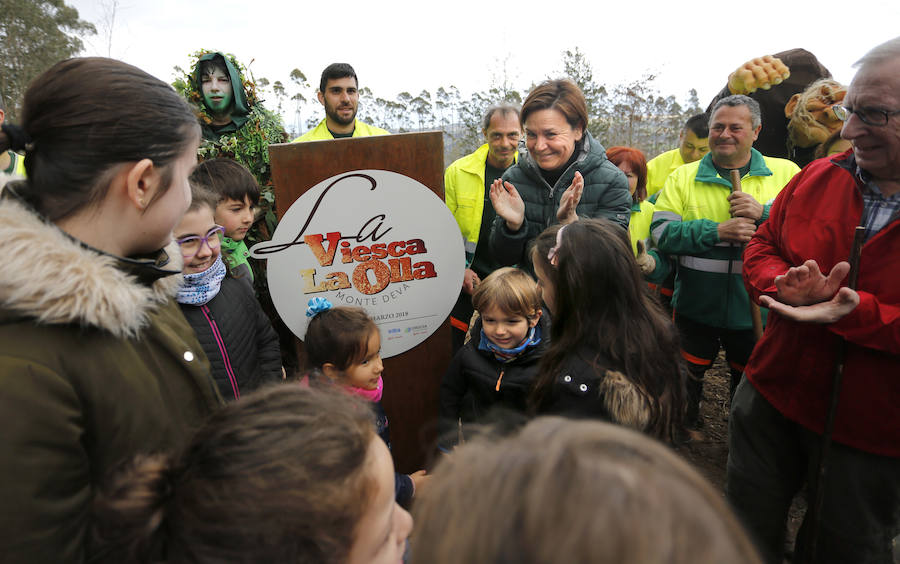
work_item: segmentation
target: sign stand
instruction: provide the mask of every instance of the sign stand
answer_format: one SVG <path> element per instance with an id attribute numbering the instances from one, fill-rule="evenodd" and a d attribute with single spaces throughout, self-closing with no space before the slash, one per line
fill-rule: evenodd
<path id="1" fill-rule="evenodd" d="M 297 199 L 322 181 L 345 172 L 364 169 L 386 170 L 401 174 L 421 183 L 443 200 L 443 140 L 440 131 L 273 145 L 269 147 L 279 220 Z M 451 341 L 449 320 L 445 320 L 435 332 L 412 349 L 384 360 L 385 391 L 382 404 L 389 418 L 393 457 L 398 471 L 408 473 L 424 468 L 433 453 L 436 442 L 438 396 L 440 384 L 451 358 Z M 302 341 L 296 338 L 295 342 L 302 360 Z"/>

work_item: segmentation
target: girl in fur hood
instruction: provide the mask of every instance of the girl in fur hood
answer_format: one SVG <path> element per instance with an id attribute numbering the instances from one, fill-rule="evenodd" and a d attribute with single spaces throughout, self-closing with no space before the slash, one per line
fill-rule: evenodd
<path id="1" fill-rule="evenodd" d="M 684 378 L 677 334 L 658 304 L 649 297 L 625 230 L 609 221 L 601 219 L 588 219 L 549 227 L 535 241 L 532 258 L 545 304 L 552 315 L 550 346 L 543 357 L 538 378 L 529 400 L 533 409 L 540 413 L 553 413 L 581 417 L 599 417 L 637 429 L 663 440 L 671 440 L 679 427 L 684 408 Z"/>
<path id="2" fill-rule="evenodd" d="M 33 81 L 24 96 L 21 127 L 3 123 L 0 150 L 24 151 L 27 180 L 9 183 L 0 194 L 0 239 L 4 247 L 4 267 L 0 271 L 0 465 L 0 543 L 4 561 L 82 563 L 93 559 L 88 534 L 91 500 L 101 480 L 119 461 L 141 454 L 180 448 L 191 432 L 221 405 L 207 359 L 173 298 L 181 277 L 181 255 L 171 233 L 190 203 L 188 174 L 195 165 L 200 130 L 189 107 L 168 85 L 132 66 L 108 58 L 62 60 Z"/>

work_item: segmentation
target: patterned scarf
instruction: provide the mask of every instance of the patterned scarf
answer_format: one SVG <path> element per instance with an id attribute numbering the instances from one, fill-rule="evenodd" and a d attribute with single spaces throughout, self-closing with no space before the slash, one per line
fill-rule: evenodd
<path id="1" fill-rule="evenodd" d="M 176 299 L 179 303 L 189 305 L 204 305 L 214 298 L 219 292 L 227 271 L 221 253 L 214 263 L 206 271 L 183 275 L 184 283 L 178 291 Z"/>
<path id="2" fill-rule="evenodd" d="M 481 336 L 478 349 L 492 353 L 497 360 L 502 362 L 507 363 L 515 359 L 528 348 L 536 345 L 541 342 L 541 333 L 540 326 L 537 325 L 531 329 L 523 341 L 516 347 L 509 349 L 505 349 L 498 346 L 491 342 L 487 337 L 483 329 L 481 331 Z"/>
<path id="3" fill-rule="evenodd" d="M 222 251 L 222 257 L 232 271 L 236 272 L 240 272 L 240 265 L 246 265 L 246 269 L 250 276 L 253 281 L 253 276 L 252 269 L 247 261 L 250 254 L 249 250 L 244 240 L 236 241 L 228 237 L 222 237 L 221 245 Z"/>

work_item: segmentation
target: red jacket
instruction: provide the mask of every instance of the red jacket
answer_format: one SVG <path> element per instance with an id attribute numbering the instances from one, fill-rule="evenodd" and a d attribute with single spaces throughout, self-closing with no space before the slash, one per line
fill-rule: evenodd
<path id="1" fill-rule="evenodd" d="M 847 341 L 843 380 L 833 437 L 836 441 L 867 452 L 900 458 L 900 222 L 896 217 L 863 245 L 859 267 L 858 291 L 861 300 L 857 308 L 838 322 L 826 325 L 797 323 L 770 312 L 765 334 L 755 348 L 746 369 L 746 375 L 760 393 L 786 417 L 815 432 L 823 433 L 836 352 L 841 338 Z M 863 202 L 851 152 L 813 162 L 792 179 L 776 199 L 768 218 L 747 246 L 743 259 L 743 276 L 749 295 L 756 301 L 762 293 L 775 298 L 774 278 L 812 258 L 825 273 L 850 255 L 854 231 L 862 216 Z"/>

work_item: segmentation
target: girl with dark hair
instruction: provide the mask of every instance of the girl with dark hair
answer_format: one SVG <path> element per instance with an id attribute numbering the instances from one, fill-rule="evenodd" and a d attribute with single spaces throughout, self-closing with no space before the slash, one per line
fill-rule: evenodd
<path id="1" fill-rule="evenodd" d="M 250 563 L 395 564 L 401 560 L 412 524 L 409 514 L 394 502 L 393 465 L 388 450 L 375 434 L 370 412 L 351 395 L 299 386 L 273 386 L 248 395 L 218 412 L 195 434 L 189 445 L 176 456 L 140 457 L 104 485 L 94 504 L 95 564 L 141 564 L 164 561 L 170 564 Z"/>
<path id="2" fill-rule="evenodd" d="M 377 325 L 362 308 L 347 306 L 333 307 L 330 301 L 323 298 L 314 298 L 309 300 L 306 314 L 309 320 L 304 340 L 305 364 L 308 370 L 305 380 L 312 385 L 334 385 L 345 391 L 368 400 L 375 415 L 377 433 L 390 449 L 390 438 L 388 420 L 381 403 L 384 388 L 382 360 L 380 356 L 381 338 Z M 396 500 L 402 505 L 408 506 L 418 486 L 428 480 L 425 470 L 420 470 L 410 475 L 395 473 Z"/>
<path id="3" fill-rule="evenodd" d="M 671 440 L 681 421 L 684 407 L 684 378 L 677 334 L 658 304 L 649 297 L 623 229 L 607 220 L 578 220 L 568 226 L 553 226 L 539 235 L 535 242 L 532 257 L 544 301 L 552 315 L 550 346 L 542 358 L 540 372 L 530 399 L 532 407 L 540 413 L 553 413 L 582 417 L 598 417 L 636 428 L 663 440 Z"/>
<path id="4" fill-rule="evenodd" d="M 61 61 L 32 82 L 24 97 L 21 127 L 4 124 L 0 139 L 0 150 L 24 151 L 27 180 L 7 184 L 0 199 L 0 238 L 4 246 L 5 267 L 0 272 L 0 453 L 0 542 L 5 560 L 20 562 L 84 562 L 91 556 L 87 541 L 89 504 L 99 480 L 118 462 L 140 452 L 151 452 L 181 446 L 190 432 L 222 403 L 210 377 L 208 361 L 173 297 L 181 280 L 181 255 L 171 233 L 191 201 L 187 177 L 195 164 L 200 132 L 192 112 L 171 87 L 132 66 L 111 59 L 89 58 Z"/>

